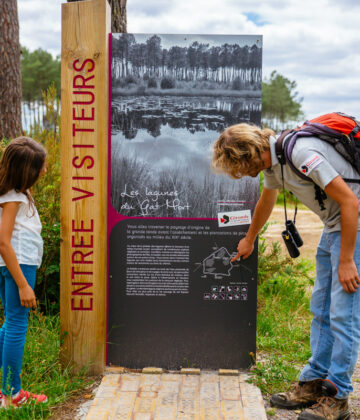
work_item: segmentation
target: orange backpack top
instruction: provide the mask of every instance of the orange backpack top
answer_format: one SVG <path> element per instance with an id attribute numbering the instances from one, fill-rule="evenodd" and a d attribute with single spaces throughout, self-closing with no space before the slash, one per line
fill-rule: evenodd
<path id="1" fill-rule="evenodd" d="M 353 117 L 347 115 L 343 113 L 335 113 L 335 112 L 320 116 L 304 123 L 303 126 L 296 129 L 297 131 L 309 126 L 316 124 L 320 124 L 323 126 L 342 134 L 349 135 L 353 135 L 354 138 L 360 139 L 360 123 Z"/>

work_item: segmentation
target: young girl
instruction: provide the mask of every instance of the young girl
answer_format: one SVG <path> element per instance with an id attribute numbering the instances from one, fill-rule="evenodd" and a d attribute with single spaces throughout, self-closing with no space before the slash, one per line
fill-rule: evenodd
<path id="1" fill-rule="evenodd" d="M 0 296 L 4 310 L 5 321 L 0 331 L 0 365 L 3 369 L 3 379 L 1 403 L 2 407 L 13 406 L 17 407 L 31 401 L 38 403 L 46 402 L 48 398 L 44 395 L 35 395 L 21 389 L 21 382 L 20 378 L 26 333 L 28 328 L 28 317 L 29 309 L 36 307 L 36 298 L 33 290 L 35 285 L 36 271 L 41 263 L 43 248 L 41 233 L 41 223 L 30 192 L 31 187 L 46 170 L 45 162 L 46 158 L 46 151 L 42 146 L 30 138 L 24 137 L 19 137 L 10 142 L 3 154 L 0 164 Z"/>

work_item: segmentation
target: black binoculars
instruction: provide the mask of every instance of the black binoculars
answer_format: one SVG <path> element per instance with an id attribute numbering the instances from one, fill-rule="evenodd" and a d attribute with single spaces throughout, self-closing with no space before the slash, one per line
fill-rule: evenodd
<path id="1" fill-rule="evenodd" d="M 297 258 L 300 254 L 300 252 L 298 248 L 302 246 L 303 242 L 299 233 L 296 228 L 295 223 L 291 220 L 287 220 L 286 223 L 286 230 L 283 231 L 281 235 L 282 235 L 284 241 L 289 253 L 292 258 Z"/>

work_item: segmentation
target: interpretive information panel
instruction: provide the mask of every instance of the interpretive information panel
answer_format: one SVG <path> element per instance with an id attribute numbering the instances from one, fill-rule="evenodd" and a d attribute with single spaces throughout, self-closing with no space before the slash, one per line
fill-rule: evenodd
<path id="1" fill-rule="evenodd" d="M 248 368 L 253 360 L 248 353 L 256 353 L 257 248 L 248 259 L 232 262 L 238 242 L 247 232 L 258 196 L 259 179 L 245 177 L 238 181 L 211 172 L 211 145 L 228 125 L 244 122 L 260 123 L 261 101 L 261 37 L 251 36 L 177 35 L 150 35 L 114 34 L 112 38 L 112 116 L 109 164 L 109 271 L 108 363 L 137 368 L 153 365 L 171 369 L 190 366 L 205 368 Z"/>

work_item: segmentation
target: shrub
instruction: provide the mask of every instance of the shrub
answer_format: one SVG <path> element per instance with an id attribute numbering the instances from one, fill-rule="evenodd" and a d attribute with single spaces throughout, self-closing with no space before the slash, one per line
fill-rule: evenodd
<path id="1" fill-rule="evenodd" d="M 126 84 L 124 79 L 119 79 L 121 80 L 113 78 L 112 81 L 112 88 L 122 88 L 126 87 Z"/>
<path id="2" fill-rule="evenodd" d="M 60 155 L 59 128 L 59 116 L 56 111 L 56 93 L 55 89 L 52 85 L 43 95 L 46 108 L 46 115 L 52 129 L 46 130 L 33 126 L 28 134 L 35 139 L 43 144 L 47 151 L 47 173 L 34 185 L 34 198 L 42 224 L 42 235 L 44 242 L 44 252 L 42 264 L 38 271 L 35 293 L 43 309 L 53 309 L 58 311 L 59 307 L 60 261 L 60 179 L 61 169 L 59 157 Z"/>
<path id="3" fill-rule="evenodd" d="M 44 242 L 44 251 L 42 264 L 38 271 L 35 292 L 42 309 L 52 309 L 55 311 L 59 311 L 60 273 L 60 179 L 61 169 L 60 160 L 59 121 L 58 106 L 55 87 L 51 86 L 43 95 L 44 102 L 46 109 L 46 118 L 48 125 L 48 129 L 44 129 L 37 125 L 31 127 L 27 135 L 42 143 L 47 151 L 47 172 L 39 180 L 35 185 L 33 189 L 34 200 L 42 223 L 42 235 Z"/>
<path id="4" fill-rule="evenodd" d="M 232 81 L 232 85 L 231 85 L 233 90 L 240 90 L 244 88 L 243 84 L 240 78 L 238 77 L 236 78 Z"/>
<path id="5" fill-rule="evenodd" d="M 34 200 L 42 223 L 42 235 L 44 243 L 44 251 L 42 264 L 37 273 L 37 277 L 35 291 L 36 296 L 40 303 L 42 309 L 50 309 L 56 312 L 59 310 L 60 274 L 60 176 L 61 170 L 59 157 L 60 155 L 58 101 L 54 84 L 43 95 L 46 108 L 46 118 L 48 130 L 41 128 L 39 124 L 34 124 L 25 135 L 27 135 L 42 143 L 47 151 L 47 171 L 34 186 L 33 191 Z M 0 156 L 10 140 L 2 139 L 0 143 Z"/>
<path id="6" fill-rule="evenodd" d="M 148 80 L 147 87 L 150 88 L 157 88 L 157 82 L 155 78 L 151 78 Z"/>
<path id="7" fill-rule="evenodd" d="M 171 89 L 175 88 L 175 80 L 169 77 L 164 77 L 161 81 L 161 89 Z"/>
<path id="8" fill-rule="evenodd" d="M 278 242 L 267 244 L 263 236 L 266 229 L 266 225 L 259 237 L 258 284 L 258 293 L 257 306 L 258 310 L 257 323 L 257 342 L 258 362 L 252 369 L 252 375 L 250 381 L 260 387 L 263 392 L 269 394 L 288 389 L 291 383 L 297 379 L 300 367 L 304 365 L 311 355 L 309 337 L 311 317 L 310 308 L 310 287 L 313 283 L 312 272 L 314 267 L 308 261 L 300 259 L 294 260 L 287 256 L 282 254 L 281 248 Z"/>
<path id="9" fill-rule="evenodd" d="M 129 75 L 127 76 L 126 76 L 124 80 L 126 84 L 133 84 L 131 83 L 136 84 L 137 82 L 137 81 L 134 76 L 130 75 Z"/>
<path id="10" fill-rule="evenodd" d="M 138 86 L 136 90 L 136 95 L 144 95 L 146 91 L 146 90 L 145 86 L 141 85 L 142 86 Z"/>

